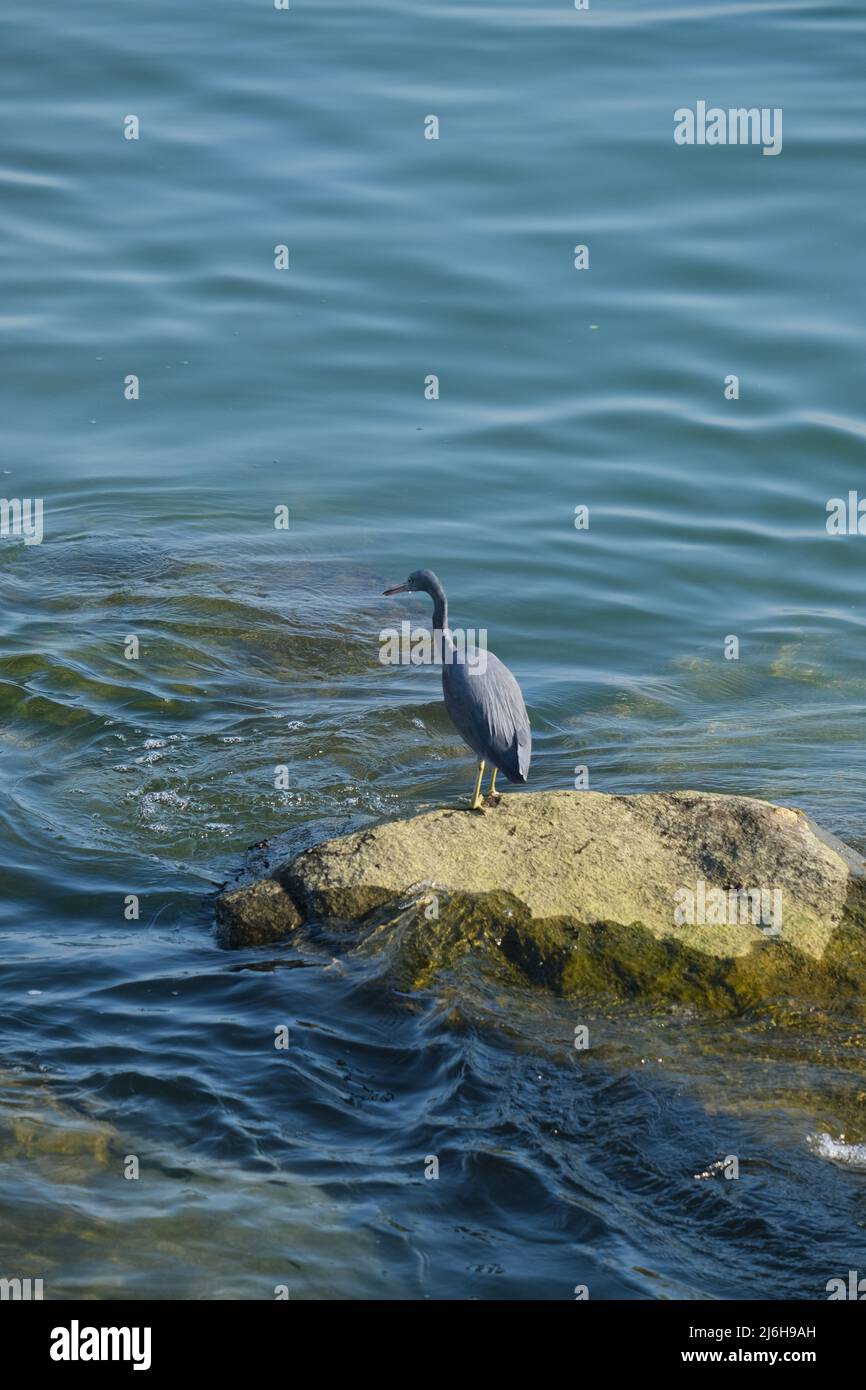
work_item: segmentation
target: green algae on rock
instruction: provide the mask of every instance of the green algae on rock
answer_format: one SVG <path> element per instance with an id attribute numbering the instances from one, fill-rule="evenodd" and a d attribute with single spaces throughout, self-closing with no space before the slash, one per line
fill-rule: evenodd
<path id="1" fill-rule="evenodd" d="M 747 797 L 693 792 L 620 796 L 591 792 L 559 791 L 505 795 L 479 815 L 443 808 L 317 844 L 275 870 L 270 877 L 223 895 L 218 904 L 221 941 L 228 946 L 256 945 L 282 938 L 308 920 L 383 929 L 389 910 L 409 895 L 400 920 L 415 910 L 419 928 L 412 933 L 413 981 L 419 985 L 468 949 L 486 954 L 531 981 L 561 994 L 649 995 L 705 1004 L 716 1009 L 739 1007 L 776 995 L 856 999 L 866 976 L 866 866 L 860 855 L 813 824 L 802 812 Z"/>

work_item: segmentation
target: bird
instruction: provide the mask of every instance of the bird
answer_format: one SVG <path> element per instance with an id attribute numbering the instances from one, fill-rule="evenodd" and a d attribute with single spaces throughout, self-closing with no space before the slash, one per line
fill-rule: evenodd
<path id="1" fill-rule="evenodd" d="M 458 649 L 448 625 L 448 603 L 443 585 L 432 570 L 423 569 L 412 572 L 406 581 L 383 591 L 383 596 L 406 592 L 426 592 L 433 600 L 433 629 L 443 654 L 442 684 L 445 707 L 455 727 L 479 761 L 470 807 L 474 811 L 482 810 L 481 786 L 486 764 L 492 764 L 489 797 L 496 797 L 496 776 L 499 771 L 512 783 L 527 783 L 531 757 L 531 728 L 522 692 L 513 674 L 492 652 L 485 651 L 483 662 Z"/>

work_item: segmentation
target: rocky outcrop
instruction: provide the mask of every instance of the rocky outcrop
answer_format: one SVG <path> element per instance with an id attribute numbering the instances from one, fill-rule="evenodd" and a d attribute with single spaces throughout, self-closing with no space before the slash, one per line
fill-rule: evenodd
<path id="1" fill-rule="evenodd" d="M 263 944 L 284 937 L 308 921 L 370 926 L 398 906 L 404 915 L 415 902 L 419 926 L 413 937 L 416 956 L 426 940 L 437 968 L 468 943 L 558 993 L 651 993 L 716 1003 L 749 1000 L 765 990 L 858 993 L 866 974 L 863 859 L 798 811 L 746 797 L 686 792 L 624 796 L 562 791 L 505 795 L 481 814 L 442 808 L 314 845 L 261 881 L 224 894 L 218 905 L 221 939 L 228 946 Z"/>

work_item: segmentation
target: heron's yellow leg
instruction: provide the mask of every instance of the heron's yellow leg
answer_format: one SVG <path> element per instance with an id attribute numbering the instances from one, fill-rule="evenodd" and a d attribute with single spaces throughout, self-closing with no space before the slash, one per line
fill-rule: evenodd
<path id="1" fill-rule="evenodd" d="M 475 783 L 470 809 L 475 810 L 479 808 L 481 804 L 481 794 L 480 792 L 482 779 L 485 767 L 485 761 L 481 760 L 479 763 L 478 771 Z"/>
<path id="2" fill-rule="evenodd" d="M 489 790 L 489 795 L 492 796 L 496 794 L 496 779 L 498 768 L 494 767 L 492 773 Z"/>

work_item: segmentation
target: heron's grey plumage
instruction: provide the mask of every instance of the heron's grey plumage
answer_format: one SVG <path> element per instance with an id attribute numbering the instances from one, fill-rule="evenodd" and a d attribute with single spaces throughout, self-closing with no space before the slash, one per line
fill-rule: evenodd
<path id="1" fill-rule="evenodd" d="M 449 716 L 467 744 L 478 756 L 493 764 L 512 782 L 526 782 L 531 758 L 531 728 L 520 688 L 512 673 L 492 652 L 487 652 L 484 670 L 456 661 L 443 665 L 442 681 L 444 700 Z"/>
<path id="2" fill-rule="evenodd" d="M 512 782 L 526 782 L 531 758 L 531 729 L 521 690 L 513 674 L 493 653 L 450 651 L 447 600 L 443 586 L 431 570 L 419 570 L 410 575 L 406 583 L 386 592 L 412 591 L 429 593 L 434 603 L 433 628 L 445 635 L 442 680 L 444 701 L 450 718 L 465 741 L 480 759 L 490 763 Z"/>

